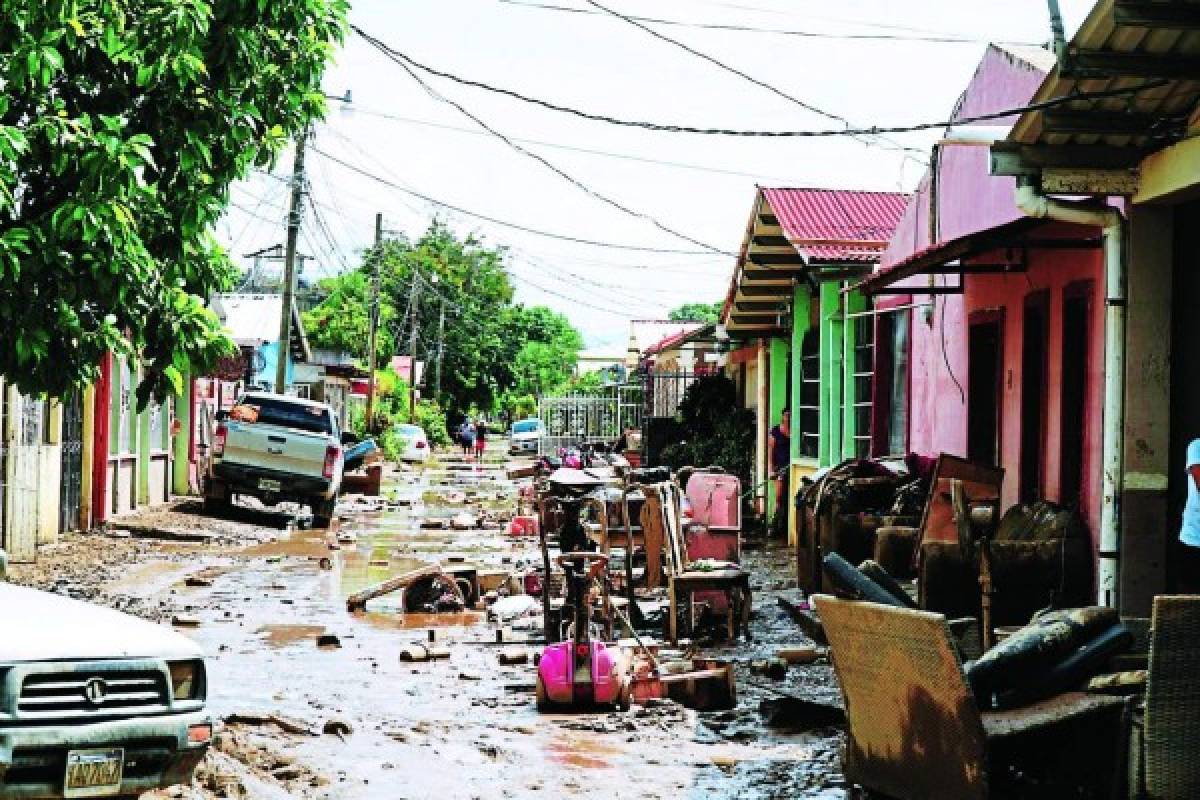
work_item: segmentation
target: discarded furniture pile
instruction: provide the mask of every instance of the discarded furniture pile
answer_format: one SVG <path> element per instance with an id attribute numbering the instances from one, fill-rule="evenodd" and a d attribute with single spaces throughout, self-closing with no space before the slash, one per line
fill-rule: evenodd
<path id="1" fill-rule="evenodd" d="M 992 627 L 1024 624 L 1039 608 L 1083 606 L 1092 596 L 1093 552 L 1079 514 L 1044 501 L 1016 505 L 1000 515 L 998 507 L 1004 472 L 944 454 L 934 460 L 911 455 L 903 461 L 851 460 L 827 471 L 797 493 L 797 576 L 800 589 L 809 594 L 827 590 L 827 556 L 834 553 L 853 565 L 868 562 L 903 586 L 918 607 L 954 618 L 972 617 L 985 620 L 985 641 Z"/>

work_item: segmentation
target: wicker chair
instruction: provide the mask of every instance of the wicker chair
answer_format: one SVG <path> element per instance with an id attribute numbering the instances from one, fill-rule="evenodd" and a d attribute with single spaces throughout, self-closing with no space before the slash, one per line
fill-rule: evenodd
<path id="1" fill-rule="evenodd" d="M 1124 787 L 1125 703 L 1119 698 L 1069 693 L 1021 709 L 981 712 L 966 683 L 946 620 L 939 614 L 817 595 L 814 600 L 826 632 L 845 703 L 848 734 L 844 754 L 845 777 L 870 792 L 902 800 L 977 800 L 1002 797 L 1029 798 L 1080 796 L 1117 797 Z"/>
<path id="2" fill-rule="evenodd" d="M 1142 741 L 1142 796 L 1148 800 L 1189 800 L 1200 797 L 1200 694 L 1196 683 L 1200 667 L 1200 596 L 1158 596 L 1154 598 Z"/>

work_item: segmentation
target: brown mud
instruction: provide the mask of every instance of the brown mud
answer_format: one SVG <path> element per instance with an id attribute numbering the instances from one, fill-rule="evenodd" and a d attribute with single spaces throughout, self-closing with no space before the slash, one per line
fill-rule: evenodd
<path id="1" fill-rule="evenodd" d="M 827 662 L 791 667 L 781 681 L 750 673 L 749 662 L 774 655 L 780 647 L 809 643 L 779 608 L 775 598 L 791 586 L 792 558 L 786 549 L 746 547 L 745 561 L 754 574 L 753 641 L 703 651 L 737 663 L 739 705 L 730 711 L 700 713 L 666 700 L 619 713 L 538 714 L 533 705 L 534 665 L 500 666 L 493 622 L 480 612 L 432 615 L 403 613 L 398 596 L 380 598 L 355 615 L 344 610 L 347 594 L 432 561 L 473 564 L 482 571 L 508 571 L 540 559 L 532 540 L 514 540 L 495 529 L 422 528 L 424 519 L 482 510 L 478 498 L 441 506 L 448 492 L 483 493 L 488 509 L 512 509 L 516 497 L 499 461 L 480 467 L 444 455 L 441 467 L 392 473 L 387 491 L 391 509 L 344 518 L 337 531 L 305 530 L 290 515 L 239 506 L 230 519 L 210 520 L 189 501 L 136 521 L 145 528 L 193 526 L 213 533 L 210 541 L 195 543 L 136 538 L 122 532 L 69 536 L 30 565 L 13 565 L 12 580 L 105 604 L 165 623 L 182 612 L 200 623 L 179 631 L 199 642 L 209 656 L 209 706 L 219 720 L 238 714 L 239 723 L 227 725 L 191 787 L 173 787 L 153 797 L 445 798 L 608 797 L 623 793 L 645 798 L 832 798 L 845 796 L 838 760 L 839 733 L 831 728 L 803 731 L 768 726 L 759 705 L 783 692 L 835 705 L 841 702 Z M 420 663 L 400 662 L 401 647 L 430 643 L 430 637 L 450 658 Z M 318 647 L 317 636 L 332 634 L 338 645 Z"/>

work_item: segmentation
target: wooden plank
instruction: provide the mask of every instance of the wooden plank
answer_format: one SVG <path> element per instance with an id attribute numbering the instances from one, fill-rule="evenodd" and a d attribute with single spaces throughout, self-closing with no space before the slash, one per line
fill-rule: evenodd
<path id="1" fill-rule="evenodd" d="M 351 611 L 362 610 L 369 600 L 405 588 L 420 579 L 443 574 L 442 567 L 438 564 L 431 564 L 415 570 L 399 575 L 350 595 L 347 599 L 347 609 Z"/>

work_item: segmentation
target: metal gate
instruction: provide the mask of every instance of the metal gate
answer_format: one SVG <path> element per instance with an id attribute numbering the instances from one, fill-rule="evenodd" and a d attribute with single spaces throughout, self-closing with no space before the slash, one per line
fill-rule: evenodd
<path id="1" fill-rule="evenodd" d="M 35 561 L 38 523 L 39 460 L 43 437 L 43 402 L 9 392 L 12 399 L 8 412 L 15 425 L 15 436 L 10 443 L 5 466 L 8 484 L 6 493 L 5 524 L 5 549 L 13 562 L 30 562 Z"/>
<path id="2" fill-rule="evenodd" d="M 687 390 L 697 379 L 716 374 L 710 370 L 698 370 L 696 371 L 672 371 L 647 373 L 644 378 L 644 416 L 654 418 L 674 418 Z"/>
<path id="3" fill-rule="evenodd" d="M 591 443 L 614 443 L 626 428 L 640 429 L 642 413 L 641 387 L 637 385 L 620 385 L 611 387 L 602 395 L 570 395 L 539 398 L 538 415 L 544 425 L 545 433 L 539 441 L 539 454 L 555 453 L 561 447 L 579 444 L 584 441 Z"/>
<path id="4" fill-rule="evenodd" d="M 62 404 L 61 453 L 61 488 L 59 522 L 59 531 L 63 532 L 77 529 L 80 523 L 81 513 L 83 454 L 83 408 L 82 397 L 79 392 L 73 392 Z"/>

